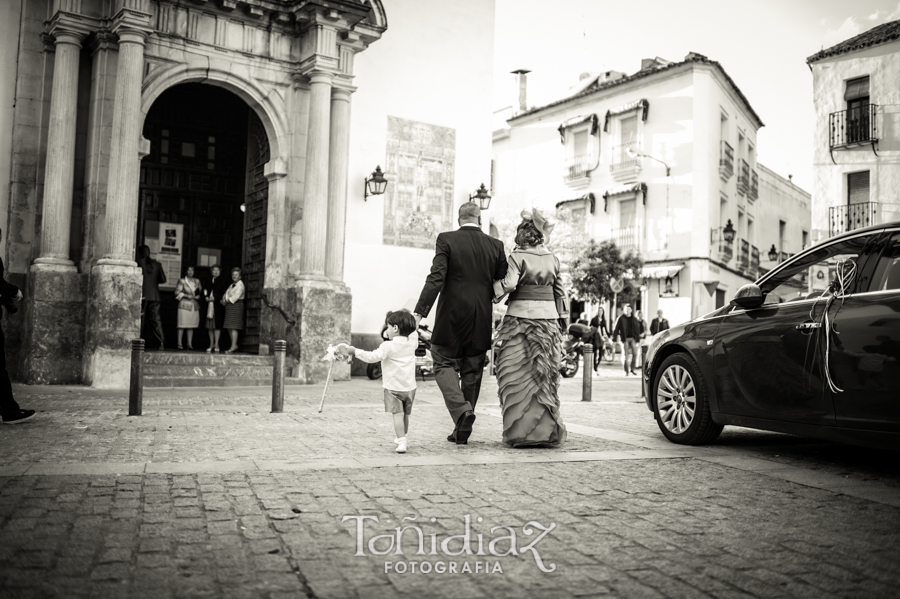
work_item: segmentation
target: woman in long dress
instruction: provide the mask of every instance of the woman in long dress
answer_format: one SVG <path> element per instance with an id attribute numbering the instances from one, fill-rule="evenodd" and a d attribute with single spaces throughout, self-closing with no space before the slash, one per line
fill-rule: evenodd
<path id="1" fill-rule="evenodd" d="M 192 345 L 194 329 L 198 328 L 200 321 L 200 307 L 199 300 L 202 290 L 200 282 L 194 275 L 194 267 L 190 265 L 185 268 L 185 275 L 177 283 L 175 291 L 175 297 L 178 302 L 177 317 L 177 346 L 179 350 L 183 349 L 182 342 L 183 332 L 186 331 L 187 339 L 186 348 L 193 351 Z"/>
<path id="2" fill-rule="evenodd" d="M 232 279 L 233 283 L 228 288 L 221 302 L 225 307 L 225 313 L 224 328 L 228 329 L 231 339 L 231 347 L 225 353 L 234 353 L 238 348 L 237 342 L 239 333 L 244 327 L 244 306 L 245 288 L 241 279 L 242 269 L 235 266 L 232 270 Z"/>
<path id="3" fill-rule="evenodd" d="M 221 275 L 221 266 L 214 265 L 210 268 L 211 277 L 204 286 L 204 295 L 207 303 L 205 309 L 205 322 L 209 337 L 210 345 L 206 352 L 218 352 L 221 331 L 224 325 L 225 315 L 225 306 L 221 302 L 229 286 L 228 280 Z"/>
<path id="4" fill-rule="evenodd" d="M 536 210 L 522 212 L 523 220 L 517 228 L 516 247 L 508 259 L 509 268 L 506 277 L 493 285 L 497 299 L 510 292 L 507 312 L 503 319 L 498 336 L 499 354 L 497 362 L 497 375 L 503 419 L 503 442 L 512 446 L 557 445 L 565 441 L 567 433 L 560 415 L 558 392 L 560 373 L 562 328 L 568 316 L 568 302 L 560 280 L 560 261 L 543 245 L 553 226 Z"/>

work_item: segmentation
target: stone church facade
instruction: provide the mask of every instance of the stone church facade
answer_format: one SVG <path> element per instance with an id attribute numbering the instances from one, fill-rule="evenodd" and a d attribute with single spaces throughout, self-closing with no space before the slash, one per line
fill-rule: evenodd
<path id="1" fill-rule="evenodd" d="M 141 276 L 135 262 L 135 248 L 163 223 L 180 223 L 185 263 L 243 267 L 247 289 L 247 342 L 262 354 L 275 339 L 287 339 L 295 376 L 306 383 L 324 379 L 321 349 L 336 338 L 349 340 L 352 296 L 344 281 L 344 256 L 354 59 L 387 31 L 386 15 L 381 0 L 26 0 L 17 21 L 3 26 L 16 43 L 4 42 L 2 86 L 12 97 L 12 108 L 5 102 L 3 122 L 12 141 L 8 155 L 9 191 L 0 220 L 4 234 L 7 278 L 22 287 L 26 298 L 19 316 L 5 320 L 8 361 L 16 379 L 35 384 L 83 383 L 99 387 L 127 387 L 130 342 L 140 334 Z M 293 325 L 271 305 L 296 318 Z M 337 378 L 350 376 L 346 364 Z M 15 50 L 15 69 L 7 60 Z"/>

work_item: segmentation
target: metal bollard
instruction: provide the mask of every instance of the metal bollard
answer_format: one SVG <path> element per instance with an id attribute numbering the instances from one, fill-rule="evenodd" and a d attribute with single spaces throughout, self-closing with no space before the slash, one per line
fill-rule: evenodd
<path id="1" fill-rule="evenodd" d="M 285 340 L 276 340 L 274 346 L 274 361 L 273 374 L 272 397 L 272 413 L 279 413 L 283 412 L 284 398 L 284 385 L 285 359 L 287 344 Z"/>
<path id="2" fill-rule="evenodd" d="M 145 341 L 142 339 L 133 339 L 132 344 L 131 366 L 130 377 L 129 410 L 129 416 L 138 416 L 142 415 L 143 380 L 143 372 Z"/>
<path id="3" fill-rule="evenodd" d="M 589 343 L 585 343 L 582 350 L 583 356 L 583 378 L 582 401 L 590 402 L 592 395 L 593 350 L 593 346 Z"/>

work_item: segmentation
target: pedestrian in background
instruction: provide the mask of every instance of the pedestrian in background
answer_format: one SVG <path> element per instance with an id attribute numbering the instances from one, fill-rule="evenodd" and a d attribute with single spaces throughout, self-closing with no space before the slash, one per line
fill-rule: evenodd
<path id="1" fill-rule="evenodd" d="M 626 376 L 629 374 L 638 375 L 635 371 L 636 365 L 636 355 L 638 344 L 640 343 L 641 329 L 638 320 L 632 313 L 632 307 L 628 304 L 623 305 L 623 314 L 619 317 L 613 334 L 615 342 L 621 337 L 623 341 L 624 351 L 624 367 Z M 629 354 L 630 356 L 630 368 L 629 365 Z"/>
<path id="2" fill-rule="evenodd" d="M 234 267 L 231 272 L 233 282 L 228 288 L 221 302 L 225 307 L 224 328 L 228 329 L 231 339 L 231 348 L 224 353 L 234 353 L 238 348 L 237 342 L 239 333 L 244 327 L 244 306 L 245 288 L 241 278 L 242 271 L 240 267 Z"/>
<path id="3" fill-rule="evenodd" d="M 590 323 L 592 335 L 593 355 L 593 369 L 596 374 L 603 353 L 602 350 L 604 339 L 609 336 L 608 326 L 606 321 L 604 308 L 599 306 L 597 314 L 591 319 Z"/>
<path id="4" fill-rule="evenodd" d="M 21 409 L 14 398 L 6 363 L 5 350 L 5 339 L 2 328 L 0 326 L 0 412 L 3 424 L 18 424 L 30 418 L 35 414 L 34 410 Z M 19 288 L 5 280 L 2 258 L 0 258 L 0 303 L 6 310 L 9 315 L 19 311 L 14 302 L 23 298 L 22 294 Z M 0 240 L 2 240 L 2 230 L 0 230 Z M 0 319 L 2 319 L 2 311 L 0 311 Z"/>
<path id="5" fill-rule="evenodd" d="M 143 277 L 142 290 L 142 331 L 148 320 L 151 332 L 159 344 L 158 350 L 164 350 L 164 337 L 160 315 L 160 302 L 161 298 L 158 285 L 166 283 L 166 277 L 160 263 L 152 259 L 150 249 L 147 245 L 141 245 L 138 250 L 137 264 L 141 269 Z"/>
<path id="6" fill-rule="evenodd" d="M 229 286 L 228 280 L 221 276 L 221 267 L 216 264 L 210 267 L 211 278 L 203 284 L 203 291 L 206 302 L 205 324 L 208 331 L 210 344 L 207 353 L 219 351 L 220 334 L 224 325 L 225 315 L 225 306 L 221 302 Z"/>
<path id="7" fill-rule="evenodd" d="M 670 327 L 668 320 L 663 316 L 663 310 L 659 309 L 657 312 L 657 318 L 652 319 L 650 326 L 650 331 L 651 335 L 655 335 L 662 331 L 668 330 Z"/>
<path id="8" fill-rule="evenodd" d="M 193 350 L 192 344 L 194 331 L 199 325 L 200 319 L 200 307 L 199 300 L 202 290 L 200 281 L 194 277 L 194 269 L 193 265 L 187 265 L 184 276 L 178 281 L 175 291 L 175 298 L 178 302 L 177 317 L 177 346 L 179 350 L 183 349 L 182 344 L 183 331 L 186 331 L 187 341 L 186 345 L 188 350 Z"/>
<path id="9" fill-rule="evenodd" d="M 638 321 L 640 328 L 640 338 L 643 339 L 647 337 L 647 333 L 648 327 L 646 322 L 643 318 L 642 311 L 638 309 L 635 313 L 635 316 Z"/>

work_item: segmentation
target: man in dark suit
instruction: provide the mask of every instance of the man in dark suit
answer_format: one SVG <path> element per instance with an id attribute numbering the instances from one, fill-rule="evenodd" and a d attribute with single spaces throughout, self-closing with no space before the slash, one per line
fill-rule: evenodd
<path id="1" fill-rule="evenodd" d="M 623 341 L 624 363 L 625 375 L 631 374 L 638 375 L 635 371 L 636 365 L 636 356 L 640 342 L 641 336 L 641 325 L 637 318 L 633 315 L 631 306 L 628 304 L 624 304 L 623 309 L 623 313 L 619 318 L 615 326 L 613 333 L 614 340 L 617 341 L 620 336 Z"/>
<path id="2" fill-rule="evenodd" d="M 159 285 L 166 282 L 166 278 L 160 263 L 152 259 L 149 247 L 143 244 L 138 250 L 138 265 L 141 269 L 143 274 L 142 293 L 142 330 L 146 319 L 148 319 L 152 334 L 159 342 L 159 350 L 164 349 L 164 337 L 160 315 L 160 298 Z"/>
<path id="3" fill-rule="evenodd" d="M 655 335 L 661 331 L 667 330 L 670 328 L 668 320 L 663 317 L 663 312 L 661 309 L 657 311 L 657 318 L 655 318 L 651 321 L 650 330 L 651 334 Z"/>
<path id="4" fill-rule="evenodd" d="M 19 424 L 36 414 L 33 410 L 24 410 L 20 408 L 14 398 L 7 368 L 5 353 L 5 338 L 1 327 L 0 330 L 0 412 L 3 424 Z M 17 310 L 13 302 L 22 298 L 22 294 L 18 287 L 6 281 L 4 275 L 4 265 L 0 257 L 0 303 L 6 308 L 8 313 L 12 313 Z M 2 231 L 0 231 L 0 239 L 2 239 Z"/>
<path id="5" fill-rule="evenodd" d="M 417 322 L 429 314 L 437 297 L 440 293 L 432 339 L 431 351 L 435 367 L 435 377 L 456 428 L 447 440 L 459 444 L 467 444 L 475 418 L 474 409 L 479 395 L 487 351 L 491 346 L 493 291 L 493 281 L 501 279 L 506 275 L 508 265 L 502 242 L 481 232 L 480 207 L 471 201 L 459 207 L 459 230 L 439 234 L 436 241 L 436 253 L 430 273 L 427 278 L 414 312 Z"/>

